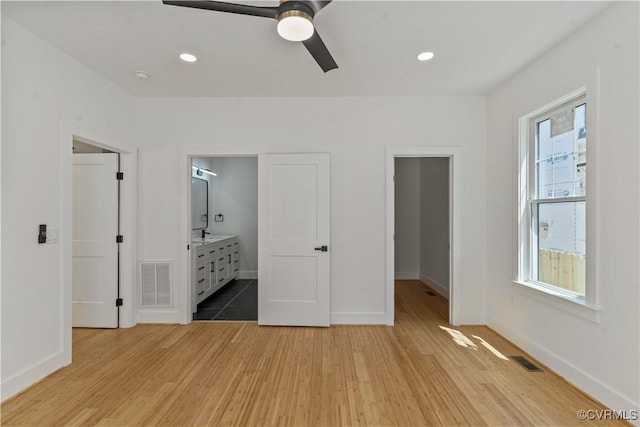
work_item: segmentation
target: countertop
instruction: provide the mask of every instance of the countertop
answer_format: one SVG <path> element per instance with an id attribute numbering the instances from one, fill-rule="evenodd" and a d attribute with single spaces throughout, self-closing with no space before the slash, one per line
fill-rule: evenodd
<path id="1" fill-rule="evenodd" d="M 220 242 L 221 241 L 232 238 L 237 237 L 237 235 L 208 235 L 204 240 L 201 238 L 196 238 L 192 239 L 192 245 L 196 246 L 201 245 Z"/>

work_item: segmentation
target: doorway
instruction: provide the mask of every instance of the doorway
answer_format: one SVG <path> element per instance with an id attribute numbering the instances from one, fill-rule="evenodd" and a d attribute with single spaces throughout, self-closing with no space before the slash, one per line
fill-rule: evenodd
<path id="1" fill-rule="evenodd" d="M 268 154 L 263 147 L 221 146 L 184 146 L 179 157 L 180 167 L 180 225 L 180 236 L 185 248 L 180 257 L 180 274 L 182 286 L 177 287 L 180 320 L 185 325 L 193 320 L 193 280 L 197 274 L 191 261 L 193 238 L 191 202 L 192 159 L 199 157 L 258 157 L 258 281 L 258 325 L 316 326 L 330 326 L 330 157 L 328 153 Z"/>
<path id="2" fill-rule="evenodd" d="M 450 157 L 395 157 L 395 234 L 394 245 L 395 265 L 394 274 L 397 297 L 398 287 L 416 287 L 424 292 L 418 292 L 417 297 L 433 300 L 428 306 L 434 309 L 434 315 L 442 316 L 444 321 L 448 321 L 449 317 L 446 306 L 449 300 L 450 268 L 450 204 L 449 199 Z M 396 311 L 401 309 L 400 301 L 396 301 Z"/>
<path id="3" fill-rule="evenodd" d="M 115 152 L 74 139 L 73 144 L 73 176 L 72 282 L 72 327 L 115 328 L 119 327 L 120 259 L 120 208 L 119 196 L 120 190 L 120 154 Z"/>
<path id="4" fill-rule="evenodd" d="M 460 258 L 460 216 L 459 212 L 460 200 L 460 150 L 456 147 L 387 147 L 387 223 L 386 308 L 388 325 L 394 325 L 395 309 L 395 279 L 410 279 L 422 282 L 435 294 L 446 297 L 449 305 L 448 322 L 454 325 L 459 324 L 459 273 L 456 267 Z M 401 208 L 395 203 L 405 203 Z"/>
<path id="5" fill-rule="evenodd" d="M 192 157 L 191 225 L 193 250 L 191 256 L 197 274 L 192 287 L 192 302 L 193 320 L 258 320 L 257 256 L 258 250 L 258 161 L 256 156 L 226 157 Z M 233 251 L 226 255 L 216 253 L 217 248 L 226 246 L 226 241 L 233 245 Z M 203 259 L 196 258 L 204 253 Z"/>
<path id="6" fill-rule="evenodd" d="M 74 141 L 88 144 L 103 149 L 119 153 L 120 157 L 120 167 L 124 174 L 120 194 L 120 232 L 123 236 L 123 241 L 120 245 L 121 260 L 120 265 L 120 297 L 124 303 L 120 307 L 119 327 L 126 328 L 135 326 L 134 309 L 137 303 L 136 295 L 134 291 L 136 280 L 137 229 L 136 225 L 137 217 L 136 209 L 137 203 L 137 148 L 133 146 L 92 131 L 63 122 L 60 133 L 59 146 L 61 172 L 60 177 L 60 197 L 61 203 L 59 240 L 61 255 L 60 260 L 64 299 L 61 301 L 63 317 L 63 336 L 62 361 L 63 365 L 71 364 L 72 338 L 72 276 L 73 264 L 72 260 L 73 198 L 73 149 Z"/>

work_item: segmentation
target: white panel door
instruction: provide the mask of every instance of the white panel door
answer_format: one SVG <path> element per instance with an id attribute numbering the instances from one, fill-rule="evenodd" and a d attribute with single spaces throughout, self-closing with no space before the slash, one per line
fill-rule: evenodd
<path id="1" fill-rule="evenodd" d="M 117 153 L 106 154 L 73 154 L 73 224 L 72 271 L 72 326 L 80 327 L 114 328 L 118 326 L 118 310 L 115 305 L 117 296 L 118 261 L 116 237 L 118 229 L 118 189 L 116 177 L 117 167 Z"/>
<path id="2" fill-rule="evenodd" d="M 263 325 L 330 326 L 330 258 L 328 250 L 330 246 L 330 154 L 269 154 L 259 156 L 259 237 L 258 324 Z"/>

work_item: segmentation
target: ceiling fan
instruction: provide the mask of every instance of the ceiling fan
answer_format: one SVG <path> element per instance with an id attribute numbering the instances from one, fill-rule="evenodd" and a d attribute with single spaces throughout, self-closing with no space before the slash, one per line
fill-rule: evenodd
<path id="1" fill-rule="evenodd" d="M 313 18 L 316 14 L 331 2 L 331 0 L 326 1 L 308 0 L 280 0 L 280 5 L 277 7 L 255 6 L 215 1 L 198 0 L 192 1 L 163 0 L 164 4 L 169 5 L 224 12 L 270 18 L 278 20 L 277 30 L 281 37 L 291 41 L 301 41 L 325 73 L 339 67 L 336 63 L 314 27 Z"/>

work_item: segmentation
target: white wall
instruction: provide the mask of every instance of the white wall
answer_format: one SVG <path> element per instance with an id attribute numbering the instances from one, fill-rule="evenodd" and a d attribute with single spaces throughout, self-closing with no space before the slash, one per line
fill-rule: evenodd
<path id="1" fill-rule="evenodd" d="M 181 196 L 179 169 L 182 161 L 179 157 L 182 145 L 215 146 L 233 146 L 262 145 L 270 152 L 329 152 L 331 156 L 331 236 L 331 300 L 332 322 L 385 322 L 385 146 L 460 146 L 462 153 L 462 248 L 461 305 L 463 322 L 476 323 L 484 321 L 484 287 L 485 253 L 476 249 L 484 245 L 486 216 L 484 208 L 486 195 L 485 150 L 485 99 L 481 97 L 436 97 L 427 99 L 411 98 L 294 98 L 138 99 L 139 189 L 139 253 L 141 259 L 170 259 L 178 262 L 186 242 L 181 242 L 179 235 L 181 208 L 176 202 Z M 181 321 L 174 313 L 167 313 L 164 321 Z M 173 284 L 184 282 L 175 268 Z"/>
<path id="2" fill-rule="evenodd" d="M 395 158 L 395 165 L 395 279 L 418 279 L 420 274 L 420 158 Z"/>
<path id="3" fill-rule="evenodd" d="M 439 293 L 449 299 L 449 285 L 450 281 L 449 274 L 449 242 L 450 238 L 449 229 L 449 158 L 421 158 L 419 179 L 420 187 L 420 278 L 427 282 Z"/>
<path id="4" fill-rule="evenodd" d="M 240 278 L 257 279 L 258 263 L 258 166 L 257 157 L 219 157 L 210 159 L 212 168 L 218 175 L 213 181 L 212 206 L 211 210 L 212 232 L 217 235 L 238 235 L 241 248 L 240 267 Z M 214 222 L 214 215 L 219 213 L 224 214 L 223 222 Z"/>
<path id="5" fill-rule="evenodd" d="M 640 211 L 638 197 L 639 117 L 638 2 L 618 3 L 554 48 L 491 94 L 488 101 L 487 178 L 487 281 L 488 325 L 527 351 L 584 391 L 614 409 L 638 409 L 640 398 L 639 345 L 639 258 Z M 595 280 L 599 288 L 600 321 L 596 322 L 568 312 L 552 303 L 545 295 L 528 292 L 512 282 L 516 273 L 517 235 L 517 133 L 519 117 L 584 85 L 588 86 L 587 98 L 598 95 L 598 103 L 588 103 L 589 110 L 597 113 L 597 122 L 588 123 L 588 173 L 594 184 L 588 188 L 588 202 L 593 208 L 588 227 L 593 227 L 588 244 L 595 256 L 587 261 L 595 264 Z"/>
<path id="6" fill-rule="evenodd" d="M 2 400 L 69 362 L 64 357 L 64 338 L 66 331 L 63 322 L 63 304 L 68 295 L 64 295 L 61 277 L 61 252 L 63 243 L 39 245 L 36 238 L 39 224 L 47 224 L 49 228 L 58 228 L 62 237 L 61 198 L 61 125 L 65 123 L 125 142 L 131 142 L 135 133 L 135 106 L 132 98 L 95 73 L 2 15 L 2 207 L 2 297 L 1 318 Z"/>

